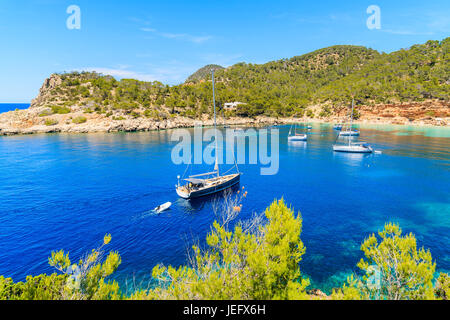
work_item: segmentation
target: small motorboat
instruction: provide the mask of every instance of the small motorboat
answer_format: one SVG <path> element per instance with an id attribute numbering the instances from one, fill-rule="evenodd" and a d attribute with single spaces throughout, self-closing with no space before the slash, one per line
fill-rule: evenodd
<path id="1" fill-rule="evenodd" d="M 335 125 L 333 127 L 334 130 L 341 131 L 343 127 L 343 125 L 339 124 Z"/>
<path id="2" fill-rule="evenodd" d="M 167 210 L 171 207 L 172 203 L 170 202 L 166 202 L 168 203 L 165 203 L 155 208 L 153 211 L 158 214 L 162 213 L 162 212 Z"/>

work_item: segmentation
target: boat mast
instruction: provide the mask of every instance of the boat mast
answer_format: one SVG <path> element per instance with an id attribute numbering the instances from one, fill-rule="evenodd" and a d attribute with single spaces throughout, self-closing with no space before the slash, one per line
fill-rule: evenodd
<path id="1" fill-rule="evenodd" d="M 352 98 L 352 104 L 351 119 L 350 132 L 349 141 L 349 145 L 351 145 L 351 138 L 350 138 L 353 131 L 353 122 L 354 106 L 354 98 Z"/>
<path id="2" fill-rule="evenodd" d="M 213 98 L 214 114 L 214 124 L 215 144 L 215 152 L 216 156 L 215 167 L 215 171 L 217 171 L 217 175 L 218 177 L 220 176 L 218 162 L 218 151 L 217 132 L 216 115 L 216 111 L 215 92 L 215 84 L 214 73 L 214 69 L 211 69 L 212 77 Z"/>
<path id="3" fill-rule="evenodd" d="M 354 99 L 352 99 L 352 105 L 351 120 L 351 126 L 350 130 L 354 129 L 353 128 L 353 122 L 354 106 Z"/>

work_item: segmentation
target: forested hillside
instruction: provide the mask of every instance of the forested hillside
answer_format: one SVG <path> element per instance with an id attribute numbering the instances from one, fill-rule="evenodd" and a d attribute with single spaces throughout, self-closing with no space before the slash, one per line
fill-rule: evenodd
<path id="1" fill-rule="evenodd" d="M 310 106 L 321 106 L 321 116 L 332 114 L 335 108 L 349 104 L 353 95 L 358 105 L 392 104 L 406 102 L 418 102 L 431 99 L 448 101 L 450 94 L 450 37 L 442 41 L 432 41 L 388 54 L 357 46 L 335 46 L 323 49 L 304 55 L 259 65 L 240 63 L 225 69 L 216 68 L 217 92 L 218 105 L 231 101 L 245 102 L 235 112 L 237 116 L 302 116 Z M 52 76 L 43 86 L 39 97 L 33 101 L 32 107 L 50 107 L 49 112 L 59 107 L 71 108 L 77 106 L 84 108 L 88 112 L 96 112 L 111 117 L 119 111 L 128 116 L 136 117 L 165 118 L 178 115 L 194 118 L 205 114 L 211 114 L 212 97 L 209 71 L 212 65 L 203 68 L 190 77 L 186 83 L 171 87 L 158 82 L 144 82 L 128 79 L 117 80 L 112 77 L 91 73 L 72 73 Z"/>
<path id="2" fill-rule="evenodd" d="M 208 75 L 212 74 L 211 73 L 211 70 L 221 70 L 225 68 L 221 66 L 215 64 L 211 64 L 203 67 L 198 70 L 190 76 L 188 78 L 185 83 L 200 81 L 204 79 L 207 79 Z"/>

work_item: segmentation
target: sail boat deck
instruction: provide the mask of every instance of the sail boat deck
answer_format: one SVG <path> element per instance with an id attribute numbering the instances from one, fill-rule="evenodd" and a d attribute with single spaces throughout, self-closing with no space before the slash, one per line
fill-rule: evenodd
<path id="1" fill-rule="evenodd" d="M 240 180 L 241 173 L 240 173 L 216 177 L 208 179 L 203 179 L 189 178 L 184 180 L 188 182 L 188 184 L 181 186 L 177 187 L 176 191 L 178 195 L 182 198 L 187 199 L 195 198 L 206 195 L 218 192 L 233 186 L 239 182 Z"/>

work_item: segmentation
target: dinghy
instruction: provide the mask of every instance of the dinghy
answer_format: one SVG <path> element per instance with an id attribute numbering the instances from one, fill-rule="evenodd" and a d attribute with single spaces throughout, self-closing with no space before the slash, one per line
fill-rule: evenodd
<path id="1" fill-rule="evenodd" d="M 166 202 L 168 203 L 165 203 L 157 207 L 153 210 L 155 213 L 159 214 L 164 211 L 168 210 L 171 207 L 172 203 L 170 202 Z"/>

